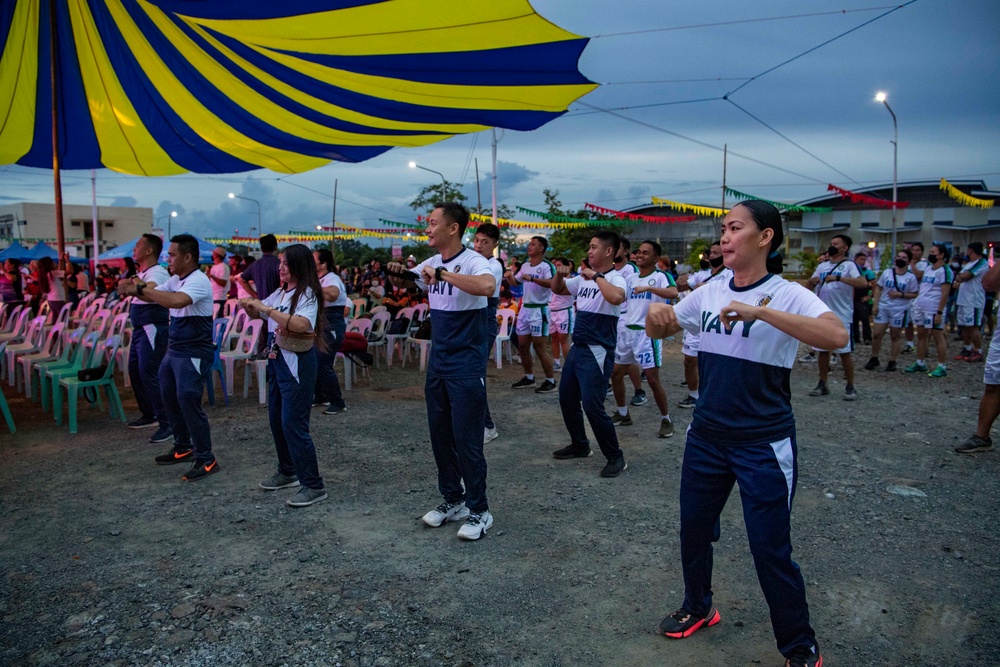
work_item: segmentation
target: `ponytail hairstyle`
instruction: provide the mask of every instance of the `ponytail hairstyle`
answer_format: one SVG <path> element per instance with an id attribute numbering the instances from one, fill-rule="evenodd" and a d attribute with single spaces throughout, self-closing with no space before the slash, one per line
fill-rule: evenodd
<path id="1" fill-rule="evenodd" d="M 784 265 L 780 251 L 784 239 L 781 215 L 777 208 L 768 202 L 757 200 L 745 200 L 734 206 L 742 206 L 749 211 L 754 222 L 760 231 L 771 229 L 773 233 L 766 262 L 767 273 L 779 274 L 783 272 Z"/>
<path id="2" fill-rule="evenodd" d="M 38 279 L 38 284 L 42 292 L 46 293 L 50 290 L 51 282 L 49 274 L 56 269 L 53 260 L 47 256 L 43 256 L 38 261 L 38 269 L 37 273 Z"/>

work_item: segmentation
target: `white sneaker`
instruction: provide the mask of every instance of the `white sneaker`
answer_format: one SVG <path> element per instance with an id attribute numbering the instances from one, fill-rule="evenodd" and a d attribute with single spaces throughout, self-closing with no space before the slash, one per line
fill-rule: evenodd
<path id="1" fill-rule="evenodd" d="M 489 443 L 499 437 L 498 431 L 494 428 L 484 428 L 484 445 Z"/>
<path id="2" fill-rule="evenodd" d="M 489 528 L 492 526 L 493 520 L 491 513 L 487 510 L 481 513 L 470 513 L 465 523 L 459 530 L 457 534 L 460 539 L 472 541 L 477 540 L 484 536 Z"/>
<path id="3" fill-rule="evenodd" d="M 559 359 L 555 359 L 554 361 L 553 359 L 553 370 L 557 372 L 561 372 L 562 368 L 562 365 Z"/>
<path id="4" fill-rule="evenodd" d="M 465 519 L 470 515 L 469 511 L 466 507 L 464 501 L 456 503 L 445 502 L 441 504 L 435 509 L 428 512 L 422 517 L 422 521 L 427 525 L 431 527 L 439 527 L 450 521 L 459 521 Z"/>
<path id="5" fill-rule="evenodd" d="M 811 353 L 807 353 L 797 360 L 801 363 L 815 363 L 817 360 L 815 355 Z"/>

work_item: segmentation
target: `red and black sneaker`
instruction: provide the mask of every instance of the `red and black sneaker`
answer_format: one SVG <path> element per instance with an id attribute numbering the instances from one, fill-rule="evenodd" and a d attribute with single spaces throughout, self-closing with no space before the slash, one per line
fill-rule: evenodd
<path id="1" fill-rule="evenodd" d="M 786 659 L 785 667 L 822 667 L 823 663 L 823 659 L 816 646 L 808 648 L 799 648 L 795 649 L 790 657 Z"/>
<path id="2" fill-rule="evenodd" d="M 200 462 L 196 462 L 192 468 L 182 477 L 183 481 L 195 481 L 213 474 L 219 471 L 218 461 L 214 459 L 210 462 L 206 463 Z"/>
<path id="3" fill-rule="evenodd" d="M 703 627 L 708 627 L 716 624 L 722 619 L 717 609 L 712 608 L 706 616 L 702 617 L 695 616 L 686 610 L 682 608 L 662 620 L 659 626 L 659 631 L 668 637 L 678 639 L 687 637 Z"/>

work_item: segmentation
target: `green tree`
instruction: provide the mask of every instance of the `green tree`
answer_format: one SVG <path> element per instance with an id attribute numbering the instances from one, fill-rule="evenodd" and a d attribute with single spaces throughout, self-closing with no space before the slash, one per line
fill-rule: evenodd
<path id="1" fill-rule="evenodd" d="M 692 267 L 694 271 L 699 270 L 702 255 L 706 260 L 712 244 L 712 240 L 700 237 L 695 239 L 690 243 L 688 255 L 685 262 Z"/>
<path id="2" fill-rule="evenodd" d="M 409 206 L 416 211 L 421 212 L 426 212 L 431 210 L 436 203 L 451 201 L 460 203 L 464 203 L 468 198 L 461 192 L 458 185 L 447 181 L 426 186 L 422 189 L 414 200 L 410 202 Z"/>
<path id="3" fill-rule="evenodd" d="M 797 253 L 792 257 L 801 264 L 799 271 L 802 277 L 807 278 L 812 275 L 819 263 L 819 255 L 816 253 L 808 250 Z"/>

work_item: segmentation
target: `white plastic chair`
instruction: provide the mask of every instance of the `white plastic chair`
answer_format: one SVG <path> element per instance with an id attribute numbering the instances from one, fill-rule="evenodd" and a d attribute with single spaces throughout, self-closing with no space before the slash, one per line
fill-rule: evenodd
<path id="1" fill-rule="evenodd" d="M 238 300 L 234 298 L 230 298 L 225 301 L 222 314 L 222 317 L 231 318 L 236 310 L 238 309 Z"/>
<path id="2" fill-rule="evenodd" d="M 30 397 L 32 393 L 31 381 L 32 367 L 37 363 L 57 360 L 62 350 L 62 333 L 65 328 L 65 323 L 57 321 L 50 329 L 40 350 L 32 354 L 22 354 L 17 359 L 17 364 L 21 372 L 19 377 L 16 369 L 11 369 L 15 377 L 16 390 L 20 392 L 23 381 L 25 395 Z M 80 336 L 84 333 L 81 329 Z"/>
<path id="3" fill-rule="evenodd" d="M 15 386 L 16 370 L 18 366 L 17 360 L 19 356 L 38 353 L 42 348 L 45 337 L 45 315 L 39 315 L 31 320 L 21 343 L 9 343 L 6 348 L 6 367 L 9 386 Z"/>
<path id="4" fill-rule="evenodd" d="M 397 314 L 396 321 L 405 319 L 408 323 L 405 333 L 399 334 L 386 333 L 387 346 L 386 355 L 388 366 L 391 370 L 392 361 L 398 344 L 400 361 L 402 361 L 407 343 L 410 337 L 410 330 L 412 322 L 414 319 L 414 307 L 407 307 L 401 309 Z"/>
<path id="5" fill-rule="evenodd" d="M 8 333 L 12 330 L 20 315 L 25 309 L 25 305 L 19 305 L 9 309 L 6 303 L 3 312 L 3 320 L 1 325 L 0 323 L 0 333 Z"/>
<path id="6" fill-rule="evenodd" d="M 100 308 L 91 317 L 89 321 L 85 322 L 87 329 L 86 334 L 94 332 L 98 333 L 99 338 L 103 339 L 105 330 L 112 319 L 112 315 L 111 310 Z"/>
<path id="7" fill-rule="evenodd" d="M 16 319 L 13 323 L 13 327 L 8 332 L 0 333 L 0 342 L 5 342 L 11 345 L 23 342 L 30 322 L 32 314 L 30 308 L 23 308 L 18 314 Z"/>
<path id="8" fill-rule="evenodd" d="M 494 345 L 495 364 L 498 369 L 502 368 L 503 347 L 506 343 L 508 361 L 512 363 L 512 355 L 511 334 L 516 318 L 516 311 L 509 309 L 501 309 L 497 311 L 497 317 L 500 318 L 499 329 Z"/>
<path id="9" fill-rule="evenodd" d="M 380 348 L 385 356 L 387 349 L 387 331 L 391 316 L 387 310 L 382 310 L 373 314 L 371 318 L 372 322 L 371 332 L 368 337 L 369 341 L 369 352 L 372 353 L 375 360 L 376 368 L 379 368 L 378 355 Z"/>
<path id="10" fill-rule="evenodd" d="M 51 324 L 64 323 L 64 328 L 69 325 L 70 318 L 72 311 L 72 304 L 67 303 L 63 305 L 58 314 L 56 314 L 55 319 Z"/>
<path id="11" fill-rule="evenodd" d="M 242 332 L 234 350 L 223 350 L 220 354 L 220 359 L 225 366 L 227 387 L 229 395 L 233 395 L 234 385 L 235 362 L 239 360 L 244 361 L 251 360 L 257 353 L 258 340 L 265 322 L 260 319 L 254 319 L 247 323 Z"/>
<path id="12" fill-rule="evenodd" d="M 429 304 L 425 303 L 420 303 L 413 306 L 415 316 L 414 321 L 415 325 L 424 320 L 428 316 L 429 312 Z"/>
<path id="13" fill-rule="evenodd" d="M 222 340 L 221 351 L 231 351 L 233 348 L 233 342 L 239 338 L 250 318 L 245 310 L 240 309 L 229 320 Z"/>
<path id="14" fill-rule="evenodd" d="M 388 310 L 386 306 L 380 305 L 373 307 L 369 312 L 373 315 L 380 312 L 384 312 Z"/>
<path id="15" fill-rule="evenodd" d="M 351 390 L 353 381 L 356 379 L 356 365 L 346 356 L 342 353 L 338 352 L 335 358 L 334 363 L 339 359 L 343 360 L 344 370 L 344 378 L 345 390 Z M 347 332 L 355 332 L 361 334 L 367 339 L 372 329 L 372 320 L 368 318 L 358 318 L 349 323 L 346 329 Z"/>

